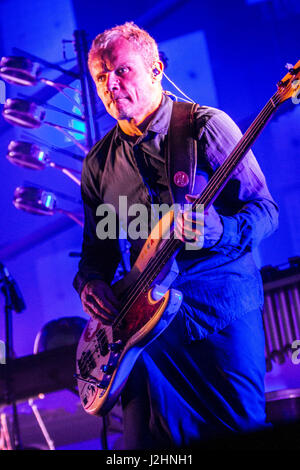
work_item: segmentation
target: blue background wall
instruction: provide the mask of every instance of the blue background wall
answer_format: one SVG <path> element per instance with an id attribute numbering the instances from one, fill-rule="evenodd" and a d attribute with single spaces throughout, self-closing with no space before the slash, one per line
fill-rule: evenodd
<path id="1" fill-rule="evenodd" d="M 255 1 L 232 0 L 226 1 L 179 0 L 112 2 L 41 0 L 1 0 L 0 5 L 0 55 L 12 55 L 15 47 L 67 68 L 75 66 L 73 45 L 68 43 L 64 46 L 68 61 L 64 62 L 62 39 L 72 39 L 74 29 L 85 29 L 90 40 L 105 28 L 131 20 L 148 30 L 158 42 L 161 50 L 168 56 L 167 74 L 189 95 L 198 102 L 223 109 L 245 130 L 276 89 L 276 82 L 286 74 L 285 63 L 295 63 L 299 58 L 298 35 L 300 12 L 299 2 L 291 0 Z M 58 206 L 68 209 L 79 210 L 80 189 L 60 172 L 50 169 L 34 172 L 11 165 L 5 158 L 8 143 L 13 139 L 22 138 L 30 140 L 21 128 L 13 127 L 0 117 L 0 172 L 1 176 L 0 197 L 1 210 L 0 259 L 16 279 L 24 296 L 27 308 L 24 313 L 14 316 L 14 343 L 16 356 L 32 354 L 35 336 L 45 323 L 59 317 L 77 315 L 87 318 L 83 312 L 78 297 L 71 286 L 78 260 L 69 256 L 71 251 L 81 251 L 81 228 L 64 216 L 43 217 L 33 216 L 15 209 L 12 204 L 13 190 L 26 181 L 41 185 L 59 193 Z M 298 208 L 300 197 L 300 135 L 300 107 L 289 102 L 284 104 L 254 146 L 256 156 L 265 173 L 271 191 L 280 208 L 280 229 L 271 238 L 263 242 L 257 255 L 259 266 L 285 264 L 288 257 L 300 255 L 300 217 Z M 34 139 L 39 138 L 53 145 L 70 148 L 71 143 L 62 135 L 47 125 L 29 133 Z M 6 96 L 13 98 L 19 94 L 32 95 L 41 88 L 35 89 L 6 85 Z M 62 96 L 57 94 L 48 102 L 70 110 L 69 102 Z M 99 120 L 101 135 L 113 124 L 111 119 L 104 116 Z M 61 163 L 80 168 L 76 162 L 62 156 L 52 154 Z M 63 123 L 62 116 L 48 109 L 47 119 Z M 59 73 L 45 67 L 43 74 L 54 79 Z M 3 314 L 0 320 L 0 338 L 4 337 Z M 0 297 L 0 312 L 3 312 L 3 299 Z M 164 86 L 174 92 L 167 82 Z"/>

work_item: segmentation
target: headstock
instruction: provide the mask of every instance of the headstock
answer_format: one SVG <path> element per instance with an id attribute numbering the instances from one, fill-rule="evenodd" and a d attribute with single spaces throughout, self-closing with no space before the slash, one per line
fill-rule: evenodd
<path id="1" fill-rule="evenodd" d="M 287 74 L 283 78 L 277 85 L 278 89 L 276 94 L 276 98 L 277 104 L 282 103 L 291 97 L 294 104 L 298 104 L 300 101 L 300 60 L 293 66 L 288 66 L 289 70 Z"/>

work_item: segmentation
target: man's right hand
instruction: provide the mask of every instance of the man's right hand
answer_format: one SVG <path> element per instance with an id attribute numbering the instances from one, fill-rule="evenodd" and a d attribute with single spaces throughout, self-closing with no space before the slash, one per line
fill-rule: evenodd
<path id="1" fill-rule="evenodd" d="M 112 323 L 117 316 L 118 312 L 119 303 L 113 292 L 111 288 L 106 282 L 99 280 L 93 280 L 86 283 L 81 293 L 81 299 L 84 311 L 93 319 L 99 320 L 104 324 L 108 325 Z"/>

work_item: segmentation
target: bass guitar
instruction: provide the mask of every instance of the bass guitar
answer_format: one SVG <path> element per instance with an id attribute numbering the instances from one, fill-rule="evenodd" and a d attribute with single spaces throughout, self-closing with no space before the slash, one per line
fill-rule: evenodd
<path id="1" fill-rule="evenodd" d="M 145 347 L 158 337 L 168 326 L 174 318 L 180 307 L 182 296 L 180 292 L 170 287 L 176 275 L 176 256 L 184 243 L 174 236 L 174 213 L 170 211 L 162 217 L 147 239 L 131 271 L 112 287 L 121 304 L 120 312 L 111 326 L 105 326 L 93 318 L 89 320 L 81 336 L 76 353 L 76 375 L 82 407 L 90 414 L 104 415 L 114 406 L 138 357 Z M 199 197 L 191 204 L 194 211 L 200 203 L 206 209 L 214 202 L 230 178 L 233 172 L 281 103 L 291 98 L 295 104 L 299 104 L 300 82 L 300 61 L 298 61 L 277 85 L 277 90 L 256 118 L 222 165 L 217 169 Z"/>

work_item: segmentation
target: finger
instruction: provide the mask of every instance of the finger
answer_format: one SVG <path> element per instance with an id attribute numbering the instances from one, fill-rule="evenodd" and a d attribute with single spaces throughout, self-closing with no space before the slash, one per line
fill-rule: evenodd
<path id="1" fill-rule="evenodd" d="M 83 307 L 84 310 L 86 314 L 87 314 L 94 320 L 98 321 L 102 323 L 102 319 L 100 315 L 93 310 L 92 307 L 87 304 L 84 304 Z"/>
<path id="2" fill-rule="evenodd" d="M 87 295 L 86 300 L 87 302 L 92 303 L 93 306 L 97 309 L 102 312 L 104 312 L 110 316 L 114 317 L 118 312 L 118 311 L 105 296 L 103 292 L 103 298 L 99 298 L 96 294 L 92 293 L 92 294 Z"/>
<path id="3" fill-rule="evenodd" d="M 89 315 L 94 319 L 99 321 L 105 324 L 109 324 L 113 322 L 114 320 L 114 316 L 110 315 L 105 311 L 97 307 L 91 302 L 86 301 L 83 305 L 85 312 Z"/>
<path id="4" fill-rule="evenodd" d="M 99 310 L 95 308 L 95 307 L 93 304 L 86 301 L 82 304 L 85 312 L 92 318 L 96 320 L 101 321 L 101 318 Z"/>
<path id="5" fill-rule="evenodd" d="M 201 236 L 201 232 L 194 230 L 190 230 L 185 227 L 184 228 L 180 225 L 178 226 L 176 226 L 174 230 L 175 230 L 176 238 L 180 239 L 181 241 L 186 242 L 196 241 L 198 236 Z"/>
<path id="6" fill-rule="evenodd" d="M 91 301 L 95 304 L 98 309 L 101 309 L 107 311 L 108 313 L 112 313 L 116 315 L 118 312 L 117 308 L 115 306 L 116 302 L 114 296 L 112 295 L 107 297 L 106 290 L 101 291 L 101 297 L 93 290 L 86 292 L 85 298 L 84 300 L 91 302 Z"/>
<path id="7" fill-rule="evenodd" d="M 194 195 L 190 194 L 186 194 L 185 197 L 188 202 L 192 202 L 198 198 L 199 198 L 200 194 Z"/>
<path id="8" fill-rule="evenodd" d="M 185 211 L 183 214 L 184 219 L 189 222 L 193 222 L 197 224 L 204 225 L 204 216 L 202 212 L 192 211 Z"/>
<path id="9" fill-rule="evenodd" d="M 196 245 L 202 247 L 203 245 L 203 236 L 199 235 L 198 237 L 193 231 L 192 233 L 186 234 L 177 233 L 176 236 L 179 240 L 180 239 L 183 243 Z"/>
<path id="10" fill-rule="evenodd" d="M 193 235 L 194 234 L 197 236 L 202 236 L 204 231 L 204 225 L 202 220 L 198 221 L 195 221 L 191 219 L 185 219 L 184 217 L 184 220 L 179 219 L 177 224 L 175 225 L 175 229 L 179 232 L 183 234 L 183 236 L 187 238 L 189 236 L 194 238 Z"/>
<path id="11" fill-rule="evenodd" d="M 110 311 L 109 307 L 104 304 L 106 303 L 100 302 L 96 302 L 95 298 L 91 295 L 87 295 L 84 303 L 94 315 L 101 316 L 99 317 L 109 321 L 114 320 L 115 316 L 116 316 L 115 313 Z"/>

